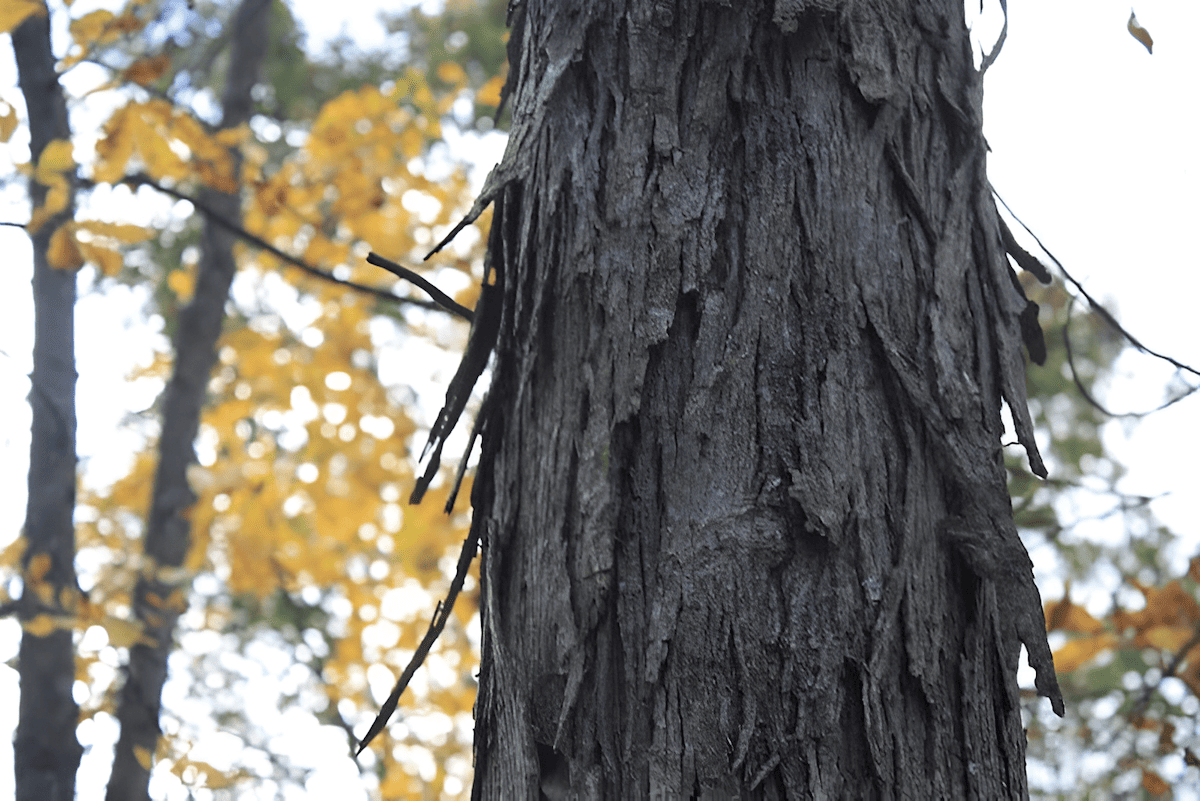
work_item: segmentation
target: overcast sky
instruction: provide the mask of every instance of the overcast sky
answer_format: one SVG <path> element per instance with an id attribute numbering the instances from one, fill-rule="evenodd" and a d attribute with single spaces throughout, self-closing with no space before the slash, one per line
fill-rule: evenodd
<path id="1" fill-rule="evenodd" d="M 1200 156 L 1196 147 L 1200 93 L 1200 4 L 1192 0 L 1149 0 L 1135 6 L 1138 18 L 1155 39 L 1153 56 L 1125 30 L 1130 8 L 1124 0 L 1011 0 L 1007 44 L 985 82 L 985 130 L 992 150 L 988 169 L 995 188 L 1095 297 L 1110 300 L 1122 323 L 1149 346 L 1200 367 L 1197 304 L 1200 294 L 1196 232 L 1200 227 Z M 0 252 L 6 254 L 0 276 L 0 488 L 0 547 L 17 535 L 23 519 L 29 419 L 26 404 L 32 332 L 29 246 L 21 230 L 0 227 Z M 1200 536 L 1195 523 L 1200 462 L 1199 399 L 1190 399 L 1128 430 L 1119 424 L 1106 428 L 1106 441 L 1129 470 L 1124 489 L 1162 498 L 1152 506 L 1180 537 L 1179 560 L 1195 554 Z M 144 351 L 146 332 L 137 322 L 135 296 L 84 299 L 78 311 L 80 451 L 84 458 L 118 452 L 130 442 L 112 439 L 124 409 L 150 401 L 113 390 L 129 367 L 128 355 Z M 373 13 L 381 4 L 362 0 L 297 0 L 293 4 L 316 40 L 344 29 L 359 42 L 379 41 L 381 32 Z M 1126 358 L 1108 397 L 1111 407 L 1138 411 L 1158 405 L 1169 371 L 1145 358 Z M 0 220 L 20 221 L 28 214 L 20 181 L 0 188 Z M 9 39 L 0 37 L 0 96 L 11 103 L 19 101 Z M 999 30 L 999 3 L 990 0 L 975 29 L 989 45 Z M 15 654 L 17 629 L 8 621 L 0 623 L 0 662 Z M 11 788 L 11 750 L 0 747 L 0 798 Z M 0 665 L 0 698 L 12 698 L 16 673 Z M 14 724 L 15 704 L 2 703 L 0 732 Z M 1054 578 L 1042 574 L 1043 592 L 1053 597 Z"/>

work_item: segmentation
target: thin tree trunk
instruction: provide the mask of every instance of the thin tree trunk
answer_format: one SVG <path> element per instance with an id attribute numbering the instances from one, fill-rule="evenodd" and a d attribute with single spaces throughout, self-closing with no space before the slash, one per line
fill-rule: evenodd
<path id="1" fill-rule="evenodd" d="M 233 233 L 209 219 L 203 225 L 197 281 L 192 301 L 181 312 L 175 343 L 175 368 L 165 391 L 159 457 L 144 549 L 152 564 L 168 570 L 144 573 L 135 588 L 134 611 L 154 644 L 132 646 L 117 711 L 121 730 L 107 792 L 110 801 L 148 798 L 149 771 L 160 734 L 161 690 L 166 678 L 176 621 L 186 605 L 186 585 L 181 585 L 174 569 L 182 565 L 192 543 L 191 528 L 185 511 L 195 500 L 187 481 L 187 467 L 195 461 L 194 446 L 230 287 L 236 269 Z M 244 0 L 231 21 L 232 39 L 227 83 L 223 96 L 222 128 L 231 128 L 248 121 L 252 112 L 251 89 L 257 81 L 267 47 L 270 0 Z M 236 222 L 241 218 L 240 196 L 204 187 L 199 198 L 225 220 Z"/>
<path id="2" fill-rule="evenodd" d="M 1025 403 L 1020 318 L 1031 310 L 1012 279 L 985 173 L 980 76 L 974 68 L 961 0 L 587 1 L 529 0 L 516 6 L 511 48 L 514 121 L 508 152 L 477 203 L 496 202 L 488 258 L 503 298 L 481 461 L 472 500 L 483 545 L 483 659 L 476 707 L 476 798 L 553 798 L 1019 798 L 1027 795 L 1016 666 L 1021 643 L 1028 648 L 1040 691 L 1061 708 L 1031 566 L 1012 521 L 1001 451 L 1001 404 L 1007 401 L 1034 470 L 1043 473 Z"/>
<path id="3" fill-rule="evenodd" d="M 33 288 L 35 331 L 30 399 L 32 422 L 27 511 L 24 532 L 27 545 L 22 563 L 24 586 L 18 609 L 24 629 L 19 649 L 20 710 L 14 748 L 16 798 L 22 801 L 72 801 L 82 749 L 76 737 L 79 709 L 72 695 L 75 673 L 72 627 L 62 623 L 75 613 L 79 595 L 74 565 L 75 541 L 73 522 L 76 488 L 76 436 L 74 336 L 75 270 L 52 268 L 47 255 L 55 230 L 75 213 L 73 186 L 65 209 L 31 232 L 34 260 Z M 11 33 L 20 86 L 25 98 L 30 126 L 31 162 L 36 165 L 50 141 L 71 139 L 65 98 L 56 73 L 48 13 L 29 17 Z M 47 187 L 30 179 L 29 194 L 34 210 L 46 203 Z M 30 621 L 55 619 L 55 629 L 41 637 L 28 629 Z"/>

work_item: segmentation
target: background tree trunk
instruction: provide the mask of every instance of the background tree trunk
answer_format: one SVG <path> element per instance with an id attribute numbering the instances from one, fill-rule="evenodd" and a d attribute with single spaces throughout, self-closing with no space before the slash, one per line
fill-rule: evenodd
<path id="1" fill-rule="evenodd" d="M 1025 405 L 1020 318 L 1030 310 L 1012 278 L 985 172 L 980 75 L 974 70 L 961 0 L 785 0 L 750 2 L 624 0 L 613 4 L 528 0 L 516 9 L 511 47 L 514 121 L 508 152 L 477 203 L 496 202 L 488 261 L 503 298 L 492 389 L 484 410 L 484 451 L 472 499 L 483 544 L 483 659 L 476 713 L 477 797 L 860 797 L 997 798 L 1025 796 L 1024 741 L 1015 676 L 1021 641 L 1038 673 L 1038 689 L 1061 708 L 1031 566 L 1012 523 L 1001 453 L 1001 402 L 1007 401 L 1034 471 L 1043 472 Z"/>
<path id="2" fill-rule="evenodd" d="M 134 593 L 135 614 L 154 645 L 137 644 L 132 647 L 117 710 L 120 731 L 106 797 L 115 801 L 148 798 L 149 774 L 160 733 L 161 696 L 177 618 L 186 607 L 186 588 L 177 574 L 193 542 L 186 509 L 196 500 L 188 484 L 187 469 L 195 460 L 194 447 L 229 292 L 236 269 L 233 231 L 205 216 L 194 297 L 181 313 L 175 343 L 175 366 L 164 394 L 162 433 L 159 444 L 159 458 L 144 547 L 150 565 L 166 570 L 148 571 L 140 577 Z M 222 98 L 222 128 L 233 128 L 249 120 L 254 109 L 251 94 L 266 53 L 271 0 L 243 0 L 230 24 L 231 40 L 227 83 Z M 241 221 L 240 196 L 204 186 L 198 195 L 206 207 L 235 225 Z"/>
<path id="3" fill-rule="evenodd" d="M 61 624 L 75 613 L 79 595 L 74 564 L 75 540 L 73 519 L 76 489 L 76 434 L 74 336 L 75 270 L 52 268 L 48 256 L 51 238 L 60 225 L 73 217 L 75 188 L 69 186 L 67 207 L 30 232 L 34 259 L 33 291 L 35 328 L 30 400 L 32 421 L 27 507 L 24 534 L 27 544 L 22 563 L 24 586 L 17 610 L 24 625 L 18 656 L 20 691 L 19 719 L 14 746 L 16 798 L 22 801 L 72 801 L 82 749 L 77 740 L 78 707 L 72 693 L 76 673 L 71 624 Z M 51 46 L 49 17 L 46 13 L 29 17 L 12 32 L 13 47 L 29 120 L 31 161 L 35 166 L 51 140 L 70 140 L 69 118 Z M 31 206 L 35 210 L 45 205 L 48 188 L 32 178 L 29 183 Z M 55 622 L 49 633 L 29 625 L 36 620 Z"/>

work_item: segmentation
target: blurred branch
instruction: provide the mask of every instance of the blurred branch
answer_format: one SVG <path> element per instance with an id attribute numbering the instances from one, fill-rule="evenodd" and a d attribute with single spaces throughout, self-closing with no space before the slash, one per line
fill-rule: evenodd
<path id="1" fill-rule="evenodd" d="M 314 277 L 368 294 L 390 302 L 405 303 L 433 310 L 445 310 L 441 304 L 416 298 L 400 296 L 386 290 L 349 280 L 338 278 L 331 273 L 313 266 L 302 260 L 274 246 L 267 241 L 227 218 L 197 198 L 157 182 L 146 175 L 139 173 L 125 178 L 122 182 L 135 188 L 144 185 L 175 198 L 189 202 L 208 219 L 247 242 Z"/>
<path id="2" fill-rule="evenodd" d="M 1034 240 L 1045 254 L 1052 260 L 1066 280 L 1075 287 L 1087 301 L 1092 309 L 1108 324 L 1119 333 L 1136 349 L 1166 362 L 1181 370 L 1200 377 L 1200 371 L 1169 356 L 1150 349 L 1120 324 L 1112 314 L 1089 294 L 1080 282 L 1071 275 L 1063 265 L 1022 220 L 1013 211 L 993 187 L 992 192 L 1008 212 Z"/>

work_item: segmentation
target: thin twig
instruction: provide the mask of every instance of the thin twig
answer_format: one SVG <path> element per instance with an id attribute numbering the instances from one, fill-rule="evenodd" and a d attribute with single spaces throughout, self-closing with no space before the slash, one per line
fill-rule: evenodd
<path id="1" fill-rule="evenodd" d="M 1156 352 L 1146 346 L 1118 322 L 1112 314 L 1089 294 L 1080 282 L 1071 275 L 1063 265 L 1025 223 L 1013 211 L 993 187 L 992 192 L 1009 213 L 1031 236 L 1042 250 L 1055 264 L 1063 275 L 1080 293 L 1100 316 L 1138 350 L 1169 363 L 1178 369 L 1200 377 L 1200 371 L 1167 355 Z"/>
<path id="2" fill-rule="evenodd" d="M 459 304 L 422 276 L 415 272 L 381 256 L 374 252 L 370 252 L 367 257 L 367 262 L 375 266 L 382 267 L 395 275 L 416 285 L 427 293 L 436 302 L 447 310 L 470 322 L 474 319 L 472 311 Z"/>
<path id="3" fill-rule="evenodd" d="M 1189 386 L 1187 390 L 1148 411 L 1116 413 L 1109 410 L 1098 402 L 1084 385 L 1076 367 L 1070 336 L 1071 310 L 1076 298 L 1071 298 L 1066 310 L 1066 318 L 1063 328 L 1063 339 L 1067 361 L 1073 381 L 1084 400 L 1106 416 L 1124 418 L 1140 419 L 1167 408 L 1200 390 L 1200 386 Z"/>

